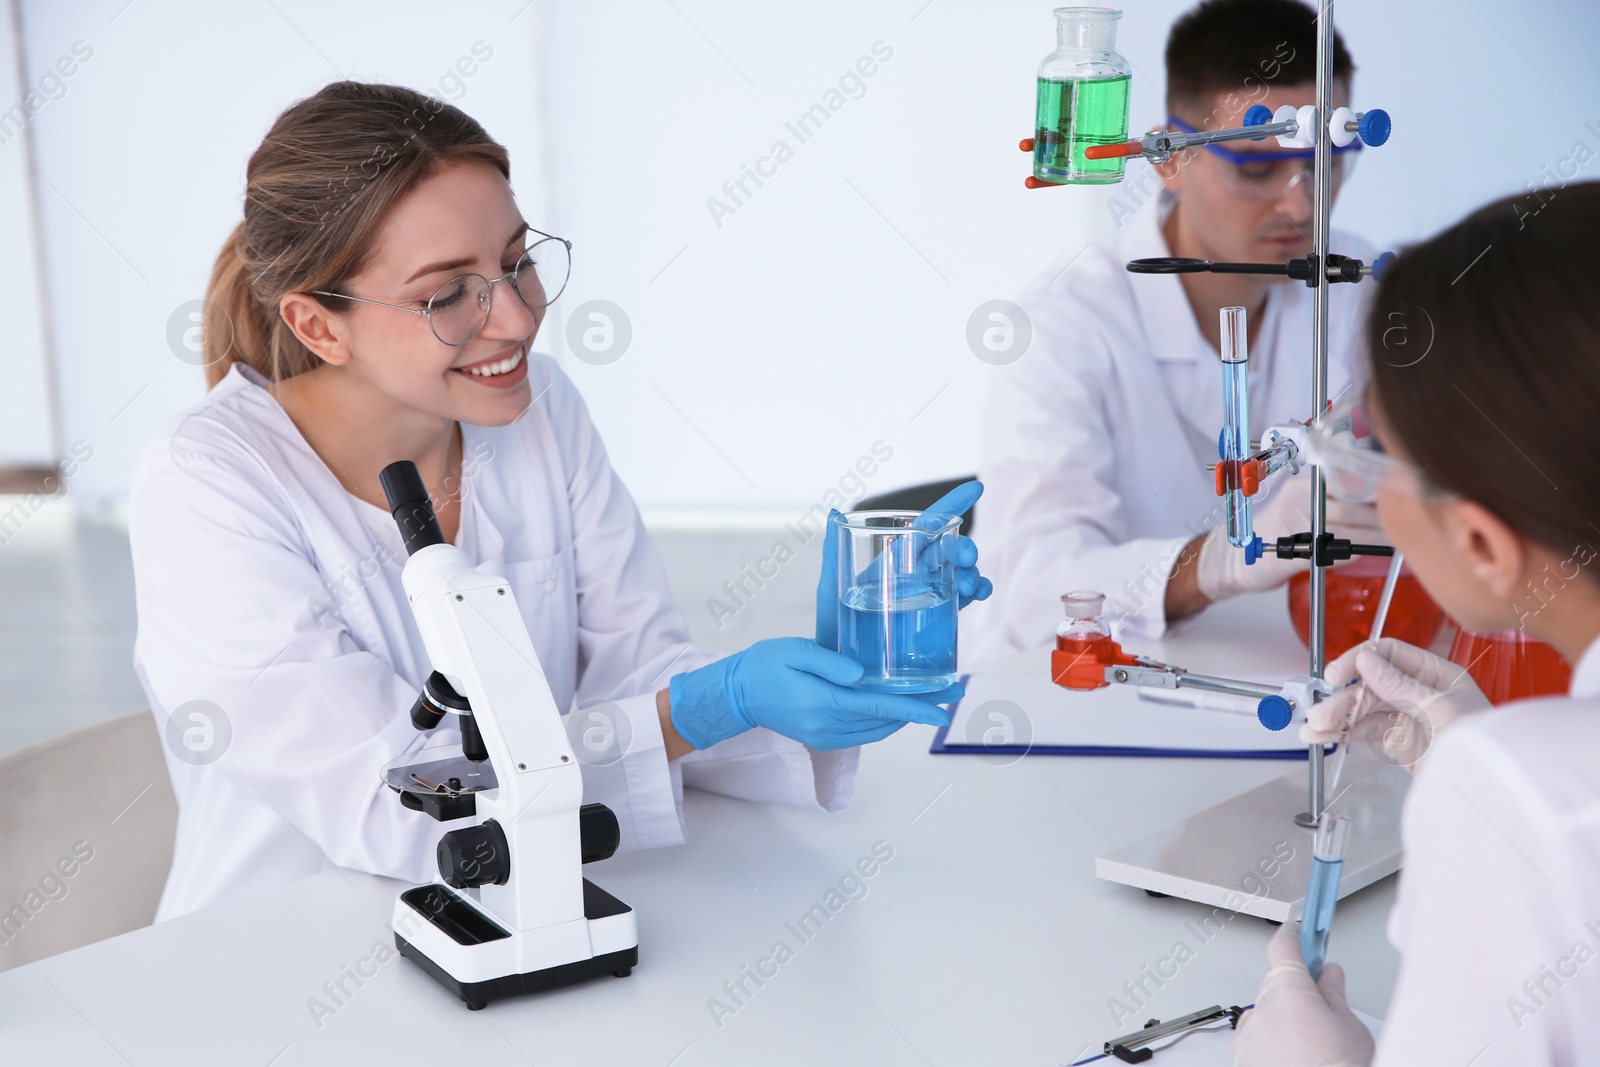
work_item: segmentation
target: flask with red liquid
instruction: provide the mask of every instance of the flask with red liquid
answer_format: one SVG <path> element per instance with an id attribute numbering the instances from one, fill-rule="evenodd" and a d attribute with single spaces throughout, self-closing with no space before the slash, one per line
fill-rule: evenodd
<path id="1" fill-rule="evenodd" d="M 1057 627 L 1056 648 L 1052 655 L 1052 678 L 1058 684 L 1070 689 L 1089 690 L 1108 687 L 1104 667 L 1116 664 L 1128 665 L 1136 662 L 1112 638 L 1103 613 L 1105 596 L 1099 592 L 1076 591 L 1061 595 L 1066 617 Z"/>
<path id="2" fill-rule="evenodd" d="M 1387 557 L 1361 556 L 1326 570 L 1326 601 L 1325 654 L 1330 661 L 1368 638 L 1390 563 Z M 1382 634 L 1422 648 L 1429 648 L 1438 635 L 1445 616 L 1409 569 L 1402 566 Z M 1310 573 L 1305 570 L 1290 580 L 1288 596 L 1291 621 L 1303 645 L 1309 645 Z"/>
<path id="3" fill-rule="evenodd" d="M 1448 656 L 1450 661 L 1466 668 L 1491 704 L 1498 705 L 1523 698 L 1566 693 L 1570 686 L 1572 671 L 1568 663 L 1554 647 L 1529 637 L 1519 630 L 1483 635 L 1459 629 Z"/>

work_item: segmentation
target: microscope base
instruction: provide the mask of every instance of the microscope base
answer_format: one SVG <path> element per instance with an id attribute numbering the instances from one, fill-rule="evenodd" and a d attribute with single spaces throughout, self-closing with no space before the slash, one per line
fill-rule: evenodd
<path id="1" fill-rule="evenodd" d="M 398 950 L 475 1011 L 492 1001 L 550 989 L 606 975 L 626 978 L 639 960 L 632 908 L 585 879 L 583 884 L 587 937 L 580 936 L 594 954 L 569 956 L 565 961 L 524 971 L 518 968 L 519 937 L 503 928 L 456 891 L 435 883 L 403 892 L 396 905 L 394 938 Z"/>

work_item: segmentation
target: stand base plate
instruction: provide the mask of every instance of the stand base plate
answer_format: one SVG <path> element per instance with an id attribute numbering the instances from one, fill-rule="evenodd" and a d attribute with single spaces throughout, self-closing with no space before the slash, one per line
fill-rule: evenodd
<path id="1" fill-rule="evenodd" d="M 1306 770 L 1299 769 L 1191 816 L 1179 824 L 1095 859 L 1095 876 L 1158 895 L 1173 896 L 1278 922 L 1299 920 L 1312 867 L 1312 832 L 1296 824 L 1295 816 L 1307 808 Z M 1411 779 L 1406 770 L 1371 760 L 1352 758 L 1345 771 L 1351 778 L 1329 809 L 1352 820 L 1338 888 L 1341 898 L 1398 871 L 1402 861 L 1399 811 Z"/>

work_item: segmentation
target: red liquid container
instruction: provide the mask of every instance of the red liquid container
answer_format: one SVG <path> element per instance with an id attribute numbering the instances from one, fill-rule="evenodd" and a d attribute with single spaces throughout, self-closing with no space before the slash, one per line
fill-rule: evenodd
<path id="1" fill-rule="evenodd" d="M 1485 635 L 1459 630 L 1449 653 L 1450 661 L 1465 667 L 1492 705 L 1498 705 L 1515 700 L 1538 696 L 1564 694 L 1570 689 L 1572 668 L 1555 648 L 1516 631 Z"/>
<path id="2" fill-rule="evenodd" d="M 1368 638 L 1390 564 L 1389 557 L 1358 557 L 1326 571 L 1325 655 L 1330 661 Z M 1425 649 L 1431 646 L 1443 625 L 1444 615 L 1408 568 L 1402 566 L 1382 634 Z M 1310 571 L 1299 573 L 1289 582 L 1288 596 L 1291 621 L 1303 645 L 1309 645 Z"/>
<path id="3" fill-rule="evenodd" d="M 1107 687 L 1110 683 L 1104 677 L 1104 666 L 1118 661 L 1117 657 L 1121 650 L 1107 634 L 1084 637 L 1070 637 L 1057 635 L 1056 651 L 1052 656 L 1052 677 L 1055 683 L 1074 690 L 1089 690 Z"/>
<path id="4" fill-rule="evenodd" d="M 1057 629 L 1056 648 L 1051 657 L 1051 677 L 1056 684 L 1075 690 L 1092 690 L 1106 687 L 1110 684 L 1105 677 L 1105 667 L 1113 665 L 1129 665 L 1135 661 L 1111 637 L 1103 612 L 1104 595 L 1091 591 L 1077 591 L 1062 595 L 1065 618 Z"/>

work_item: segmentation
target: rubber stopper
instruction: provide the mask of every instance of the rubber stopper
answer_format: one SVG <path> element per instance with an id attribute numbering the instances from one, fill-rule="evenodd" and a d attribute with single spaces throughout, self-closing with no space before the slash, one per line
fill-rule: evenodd
<path id="1" fill-rule="evenodd" d="M 1392 128 L 1391 119 L 1385 110 L 1373 109 L 1363 113 L 1357 124 L 1357 132 L 1364 144 L 1373 147 L 1381 146 L 1389 139 Z"/>
<path id="2" fill-rule="evenodd" d="M 1288 726 L 1292 718 L 1292 710 L 1287 700 L 1280 695 L 1274 695 L 1263 698 L 1259 703 L 1257 711 L 1258 719 L 1265 728 L 1274 731 L 1280 731 Z"/>

